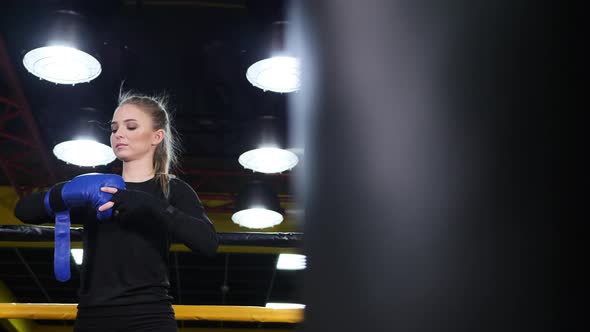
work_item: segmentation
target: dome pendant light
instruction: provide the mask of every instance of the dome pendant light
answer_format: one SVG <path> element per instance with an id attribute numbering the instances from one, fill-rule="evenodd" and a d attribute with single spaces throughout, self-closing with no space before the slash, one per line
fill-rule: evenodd
<path id="1" fill-rule="evenodd" d="M 108 164 L 115 160 L 115 156 L 111 148 L 104 144 L 100 143 L 93 139 L 78 138 L 73 140 L 65 141 L 58 144 L 53 148 L 54 155 L 59 159 L 67 163 L 83 167 L 91 167 Z"/>
<path id="2" fill-rule="evenodd" d="M 76 12 L 65 10 L 55 11 L 51 17 L 47 34 L 40 33 L 44 40 L 40 44 L 45 45 L 33 49 L 26 53 L 23 59 L 23 64 L 28 71 L 39 78 L 58 84 L 74 84 L 89 82 L 99 76 L 102 70 L 100 62 L 88 52 L 83 51 L 93 42 L 89 40 L 82 41 L 82 38 L 90 39 L 90 34 L 83 17 Z"/>
<path id="3" fill-rule="evenodd" d="M 243 167 L 254 171 L 268 174 L 275 173 L 280 173 L 292 169 L 298 162 L 298 156 L 289 150 L 282 149 L 275 147 L 261 147 L 242 153 L 238 160 Z"/>
<path id="4" fill-rule="evenodd" d="M 296 91 L 300 89 L 299 72 L 299 62 L 296 58 L 288 56 L 274 56 L 269 58 L 259 61 L 250 66 L 247 71 L 246 76 L 249 82 L 255 86 L 266 91 L 270 91 L 282 93 L 288 93 Z"/>
<path id="5" fill-rule="evenodd" d="M 99 121 L 89 120 L 80 120 L 79 124 L 75 130 L 70 135 L 66 137 L 67 139 L 54 146 L 53 151 L 54 155 L 59 159 L 69 164 L 84 167 L 92 167 L 109 164 L 116 159 L 112 149 L 109 145 L 105 144 L 106 131 L 99 127 Z"/>
<path id="6" fill-rule="evenodd" d="M 284 136 L 279 129 L 278 119 L 273 116 L 266 115 L 261 117 L 257 122 L 258 128 L 256 135 L 257 140 L 252 145 L 256 147 L 239 155 L 238 161 L 244 168 L 253 170 L 253 171 L 267 174 L 276 173 L 280 173 L 291 169 L 296 166 L 299 160 L 296 154 L 288 150 L 279 147 L 284 144 Z"/>
<path id="7" fill-rule="evenodd" d="M 282 93 L 287 93 L 299 90 L 300 86 L 300 70 L 299 59 L 288 53 L 284 44 L 287 22 L 282 21 L 280 22 L 275 22 L 272 27 L 272 31 L 273 37 L 270 57 L 256 62 L 247 69 L 246 77 L 251 84 L 265 91 L 270 91 Z"/>
<path id="8" fill-rule="evenodd" d="M 247 228 L 260 229 L 269 228 L 280 224 L 283 220 L 282 210 L 277 196 L 270 186 L 260 180 L 252 180 L 241 190 L 236 200 L 236 211 L 231 218 L 234 223 Z"/>

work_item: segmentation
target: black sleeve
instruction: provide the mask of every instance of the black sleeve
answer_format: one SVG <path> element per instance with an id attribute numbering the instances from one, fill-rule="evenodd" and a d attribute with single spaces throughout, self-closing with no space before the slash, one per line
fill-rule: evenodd
<path id="1" fill-rule="evenodd" d="M 53 218 L 49 215 L 45 208 L 44 199 L 46 192 L 44 191 L 42 192 L 36 192 L 29 195 L 20 199 L 15 207 L 14 212 L 15 217 L 22 221 L 23 223 L 34 224 L 40 224 L 52 222 Z"/>
<path id="2" fill-rule="evenodd" d="M 23 223 L 32 224 L 54 223 L 54 217 L 49 215 L 45 207 L 44 200 L 47 191 L 36 192 L 22 198 L 18 201 L 14 211 L 14 216 L 23 222 Z M 61 197 L 61 190 L 65 182 L 63 182 L 55 185 L 51 191 L 49 199 L 50 205 L 53 211 L 63 211 L 67 209 Z M 85 212 L 81 209 L 73 209 L 70 212 L 70 217 L 72 224 L 82 224 Z"/>
<path id="3" fill-rule="evenodd" d="M 186 183 L 178 179 L 172 179 L 170 182 L 170 201 L 171 205 L 167 207 L 163 213 L 169 232 L 174 240 L 178 241 L 184 244 L 193 251 L 209 256 L 215 255 L 218 247 L 218 237 L 213 225 L 206 214 L 202 205 L 195 191 Z"/>

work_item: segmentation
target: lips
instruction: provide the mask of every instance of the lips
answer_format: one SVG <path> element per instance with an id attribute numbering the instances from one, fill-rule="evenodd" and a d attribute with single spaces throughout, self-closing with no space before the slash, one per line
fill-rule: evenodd
<path id="1" fill-rule="evenodd" d="M 127 144 L 118 143 L 120 144 L 116 144 L 115 147 L 117 149 L 124 147 L 128 146 L 127 145 Z"/>

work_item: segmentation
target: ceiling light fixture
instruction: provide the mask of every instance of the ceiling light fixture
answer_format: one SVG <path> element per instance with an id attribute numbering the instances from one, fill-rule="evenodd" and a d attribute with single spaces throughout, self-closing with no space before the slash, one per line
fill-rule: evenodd
<path id="1" fill-rule="evenodd" d="M 248 69 L 246 75 L 249 82 L 255 86 L 265 91 L 270 91 L 282 93 L 288 93 L 296 91 L 300 89 L 300 74 L 299 59 L 288 56 L 275 56 L 253 63 Z"/>
<path id="2" fill-rule="evenodd" d="M 85 167 L 90 167 L 109 164 L 116 159 L 111 147 L 91 139 L 74 139 L 76 140 L 65 141 L 58 144 L 53 148 L 54 155 L 59 159 L 67 163 Z"/>
<path id="3" fill-rule="evenodd" d="M 260 229 L 269 228 L 280 224 L 283 220 L 282 210 L 278 198 L 276 194 L 269 185 L 259 180 L 252 180 L 241 190 L 236 200 L 236 211 L 231 218 L 233 222 L 241 226 L 254 229 Z"/>
<path id="4" fill-rule="evenodd" d="M 284 172 L 293 168 L 298 164 L 299 160 L 298 156 L 289 150 L 278 147 L 284 144 L 285 129 L 280 130 L 277 117 L 266 115 L 258 119 L 253 137 L 250 146 L 256 147 L 239 155 L 238 161 L 244 168 L 253 170 L 253 171 L 267 174 Z"/>
<path id="5" fill-rule="evenodd" d="M 299 160 L 297 156 L 290 151 L 283 149 L 271 147 L 261 147 L 263 148 L 254 149 L 241 154 L 238 160 L 239 162 L 244 168 L 263 173 L 278 173 L 289 170 L 296 166 Z"/>
<path id="6" fill-rule="evenodd" d="M 272 28 L 272 34 L 271 57 L 256 62 L 247 69 L 246 77 L 251 84 L 265 91 L 271 91 L 281 93 L 288 93 L 296 91 L 300 89 L 300 68 L 299 59 L 293 56 L 286 50 L 285 43 L 285 31 L 288 23 L 283 21 L 273 23 Z"/>
<path id="7" fill-rule="evenodd" d="M 62 46 L 47 46 L 34 49 L 25 54 L 23 61 L 24 66 L 29 72 L 38 77 L 57 84 L 71 84 L 86 83 L 98 77 L 101 72 L 101 66 L 97 59 L 87 53 L 72 47 Z"/>
<path id="8" fill-rule="evenodd" d="M 46 21 L 39 25 L 39 36 L 36 47 L 27 52 L 23 58 L 23 64 L 28 71 L 39 78 L 58 84 L 75 84 L 89 82 L 99 76 L 102 70 L 100 62 L 89 51 L 93 43 L 89 27 L 83 16 L 76 12 L 68 10 L 59 10 L 51 14 Z"/>
<path id="9" fill-rule="evenodd" d="M 80 119 L 68 128 L 73 128 L 60 135 L 61 142 L 53 147 L 53 154 L 59 159 L 67 163 L 83 167 L 91 167 L 110 164 L 116 157 L 111 147 L 105 143 L 107 142 L 107 129 L 101 125 L 105 121 L 89 120 L 96 118 L 95 109 L 91 107 L 80 108 L 79 113 Z"/>

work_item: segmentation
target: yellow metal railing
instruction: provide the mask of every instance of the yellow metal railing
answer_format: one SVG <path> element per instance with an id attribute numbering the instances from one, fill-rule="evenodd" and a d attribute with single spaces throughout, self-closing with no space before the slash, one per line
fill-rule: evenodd
<path id="1" fill-rule="evenodd" d="M 298 323 L 303 321 L 303 309 L 276 309 L 260 307 L 246 306 L 226 306 L 196 305 L 173 305 L 175 315 L 177 320 L 200 320 L 223 321 L 256 322 L 271 323 Z M 51 304 L 29 303 L 0 303 L 0 319 L 13 319 L 17 318 L 24 319 L 47 320 L 75 320 L 77 313 L 77 304 Z"/>

